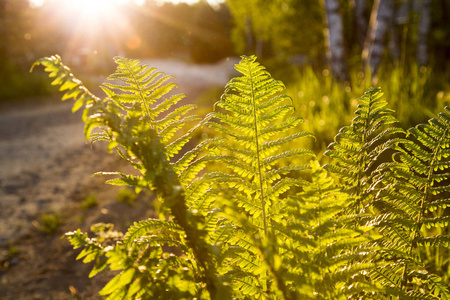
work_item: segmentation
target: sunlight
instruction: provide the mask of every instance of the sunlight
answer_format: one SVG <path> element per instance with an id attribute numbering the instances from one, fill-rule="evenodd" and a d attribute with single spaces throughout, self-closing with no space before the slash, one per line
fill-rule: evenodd
<path id="1" fill-rule="evenodd" d="M 161 22 L 166 26 L 171 26 L 177 30 L 184 30 L 183 25 L 174 20 L 168 19 L 153 13 L 151 9 L 152 4 L 172 3 L 176 5 L 181 3 L 194 4 L 200 0 L 28 0 L 31 7 L 36 8 L 44 7 L 55 20 L 47 20 L 51 23 L 58 19 L 65 32 L 65 38 L 64 55 L 71 57 L 78 63 L 86 60 L 87 57 L 97 57 L 97 62 L 102 57 L 110 57 L 118 55 L 123 55 L 125 51 L 143 51 L 143 47 L 148 47 L 148 40 L 143 37 L 143 33 L 138 29 L 134 27 L 135 21 L 130 19 L 133 11 L 141 9 L 156 22 Z M 207 0 L 214 7 L 225 0 Z M 201 28 L 195 31 L 191 27 L 189 34 L 193 33 L 199 35 Z"/>
<path id="2" fill-rule="evenodd" d="M 190 5 L 197 3 L 200 0 L 152 0 L 154 1 L 158 4 L 160 5 L 166 2 L 167 2 L 175 4 L 186 3 Z M 215 5 L 217 5 L 221 3 L 224 3 L 225 0 L 207 0 L 208 3 L 214 6 Z"/>
<path id="3" fill-rule="evenodd" d="M 118 4 L 129 4 L 132 2 L 137 5 L 140 6 L 144 5 L 147 1 L 153 1 L 157 3 L 162 4 L 165 2 L 169 2 L 175 4 L 185 3 L 190 4 L 194 4 L 200 1 L 198 0 L 136 0 L 132 1 L 128 0 L 81 0 L 62 0 L 66 2 L 71 2 L 70 7 L 74 7 L 78 8 L 83 7 L 83 11 L 88 11 L 88 15 L 95 15 L 107 13 L 109 9 L 108 7 L 114 6 Z M 43 6 L 46 0 L 29 0 L 30 5 L 35 8 Z M 226 0 L 208 0 L 206 1 L 212 5 L 217 5 L 224 2 Z"/>
<path id="4" fill-rule="evenodd" d="M 82 19 L 84 19 L 87 21 L 102 20 L 109 18 L 108 16 L 116 15 L 117 4 L 113 1 L 103 0 L 64 0 L 61 4 L 65 6 L 67 10 L 78 12 Z"/>

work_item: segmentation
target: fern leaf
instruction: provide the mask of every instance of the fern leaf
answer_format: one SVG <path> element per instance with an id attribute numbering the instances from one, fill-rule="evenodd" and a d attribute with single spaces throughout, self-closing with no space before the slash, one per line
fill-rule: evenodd
<path id="1" fill-rule="evenodd" d="M 124 238 L 123 242 L 128 246 L 138 238 L 142 236 L 148 235 L 148 233 L 160 231 L 170 231 L 178 235 L 181 229 L 177 224 L 167 221 L 163 221 L 155 219 L 149 219 L 138 222 L 134 222 L 132 226 L 130 226 Z"/>
<path id="2" fill-rule="evenodd" d="M 371 169 L 377 162 L 377 158 L 389 149 L 393 149 L 401 140 L 391 139 L 394 135 L 403 133 L 403 130 L 389 126 L 397 121 L 392 115 L 393 111 L 385 108 L 388 103 L 382 98 L 384 93 L 378 88 L 370 88 L 359 100 L 358 110 L 355 112 L 356 116 L 352 121 L 352 124 L 341 129 L 339 134 L 335 138 L 335 142 L 330 145 L 325 153 L 336 161 L 336 166 L 329 165 L 325 167 L 330 171 L 339 174 L 342 178 L 348 192 L 356 196 L 360 196 L 369 191 L 371 185 L 374 181 Z M 356 213 L 361 212 L 363 205 L 357 198 L 355 203 L 350 206 Z"/>
<path id="3" fill-rule="evenodd" d="M 129 286 L 137 287 L 137 281 L 146 276 L 129 276 L 135 267 L 126 256 L 138 257 L 137 253 L 142 251 L 145 244 L 156 246 L 158 242 L 177 244 L 179 246 L 185 246 L 184 238 L 189 241 L 191 262 L 195 265 L 195 269 L 205 273 L 201 279 L 213 299 L 220 292 L 226 298 L 230 291 L 217 276 L 210 249 L 206 243 L 205 233 L 202 229 L 203 219 L 188 210 L 185 189 L 168 158 L 176 155 L 184 144 L 189 141 L 196 126 L 185 133 L 180 132 L 186 123 L 196 120 L 198 117 L 186 115 L 192 110 L 192 106 L 180 107 L 162 115 L 184 97 L 179 95 L 164 99 L 170 91 L 176 87 L 176 83 L 170 82 L 171 76 L 166 76 L 152 68 L 140 65 L 139 61 L 116 57 L 117 69 L 102 86 L 107 96 L 103 101 L 95 97 L 71 74 L 69 69 L 62 64 L 58 56 L 39 60 L 36 64 L 42 64 L 54 79 L 52 84 L 61 86 L 61 90 L 67 91 L 63 98 L 76 98 L 76 109 L 85 105 L 83 116 L 85 123 L 85 135 L 94 139 L 107 141 L 110 149 L 116 149 L 119 155 L 141 172 L 140 176 L 117 173 L 120 177 L 112 180 L 108 183 L 133 185 L 138 189 L 146 188 L 154 190 L 160 199 L 164 200 L 160 211 L 162 215 L 170 211 L 179 229 L 165 227 L 153 230 L 159 237 L 153 238 L 144 234 L 152 232 L 150 223 L 137 224 L 131 228 L 126 240 L 129 245 L 132 240 L 138 240 L 142 243 L 131 243 L 131 250 L 125 249 L 118 244 L 105 254 L 109 256 L 107 263 L 111 269 L 124 270 L 125 278 L 117 277 L 118 284 L 114 283 L 115 279 L 106 286 L 102 293 L 109 294 L 111 298 L 122 298 L 129 294 Z M 163 262 L 164 252 L 159 251 L 157 247 L 150 247 L 148 255 L 161 256 L 156 261 Z M 178 269 L 180 265 L 166 265 L 166 270 L 173 268 Z M 150 294 L 157 291 L 158 287 L 151 287 Z M 192 168 L 192 174 L 201 169 Z M 192 280 L 185 283 L 190 286 Z M 165 290 L 168 284 L 162 284 Z M 90 253 L 88 259 L 94 258 Z M 175 235 L 172 240 L 171 233 Z"/>

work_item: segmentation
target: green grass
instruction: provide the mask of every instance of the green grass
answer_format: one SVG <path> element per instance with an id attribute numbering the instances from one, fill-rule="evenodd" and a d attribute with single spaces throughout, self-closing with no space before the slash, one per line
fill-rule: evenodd
<path id="1" fill-rule="evenodd" d="M 357 109 L 357 100 L 372 84 L 362 72 L 352 72 L 351 81 L 348 85 L 337 83 L 332 77 L 328 70 L 318 71 L 309 66 L 302 68 L 289 68 L 289 74 L 291 78 L 286 84 L 287 88 L 286 94 L 292 97 L 297 113 L 304 118 L 303 130 L 311 131 L 318 139 L 305 147 L 311 147 L 320 153 L 324 151 L 341 127 L 349 123 L 354 116 L 353 112 Z M 378 78 L 374 85 L 381 87 L 385 94 L 390 108 L 395 110 L 395 115 L 399 120 L 402 127 L 407 128 L 424 122 L 435 115 L 431 112 L 442 111 L 443 107 L 450 104 L 450 86 L 446 80 L 445 74 L 434 74 L 431 68 L 419 67 L 415 65 L 410 65 L 407 70 L 403 70 L 399 67 L 384 67 L 380 70 Z"/>
<path id="2" fill-rule="evenodd" d="M 58 214 L 50 213 L 46 213 L 42 215 L 41 215 L 38 222 L 39 224 L 39 230 L 48 234 L 52 234 L 56 233 L 59 229 L 61 224 L 62 224 L 61 216 Z"/>
<path id="3" fill-rule="evenodd" d="M 96 195 L 92 194 L 90 196 L 89 194 L 81 204 L 81 208 L 86 210 L 94 207 L 98 206 L 98 201 Z"/>

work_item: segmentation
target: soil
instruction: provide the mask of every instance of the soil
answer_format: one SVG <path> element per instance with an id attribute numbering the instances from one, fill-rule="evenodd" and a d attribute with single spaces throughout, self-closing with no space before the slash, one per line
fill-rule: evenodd
<path id="1" fill-rule="evenodd" d="M 92 279 L 87 278 L 92 266 L 75 260 L 81 249 L 73 250 L 67 240 L 60 237 L 66 232 L 80 229 L 86 233 L 91 225 L 99 222 L 114 223 L 117 229 L 124 231 L 132 222 L 153 216 L 152 195 L 143 193 L 139 195 L 134 205 L 120 202 L 115 198 L 121 188 L 104 184 L 105 177 L 90 177 L 94 173 L 100 171 L 126 171 L 130 168 L 115 155 L 106 151 L 106 144 L 96 143 L 92 147 L 85 142 L 80 112 L 71 113 L 71 101 L 62 102 L 55 98 L 50 98 L 45 101 L 34 99 L 17 104 L 9 103 L 0 108 L 0 299 L 101 299 L 98 292 L 111 276 L 98 275 Z M 234 58 L 209 65 L 188 65 L 182 62 L 167 60 L 146 60 L 142 62 L 177 78 L 179 90 L 187 95 L 186 102 L 191 102 L 213 87 L 222 87 L 234 73 L 233 66 L 238 60 Z M 44 215 L 54 217 L 58 221 L 56 229 L 51 233 L 45 232 Z M 81 208 L 82 204 L 89 195 L 95 195 L 98 205 L 92 208 Z"/>

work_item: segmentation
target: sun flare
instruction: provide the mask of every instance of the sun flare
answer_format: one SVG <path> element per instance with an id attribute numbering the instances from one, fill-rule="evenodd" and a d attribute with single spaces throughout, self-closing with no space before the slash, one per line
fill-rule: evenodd
<path id="1" fill-rule="evenodd" d="M 65 8 L 73 12 L 76 12 L 80 17 L 80 19 L 84 19 L 86 21 L 103 21 L 108 18 L 115 15 L 117 12 L 117 4 L 115 1 L 101 0 L 64 0 L 60 3 L 65 6 Z"/>

